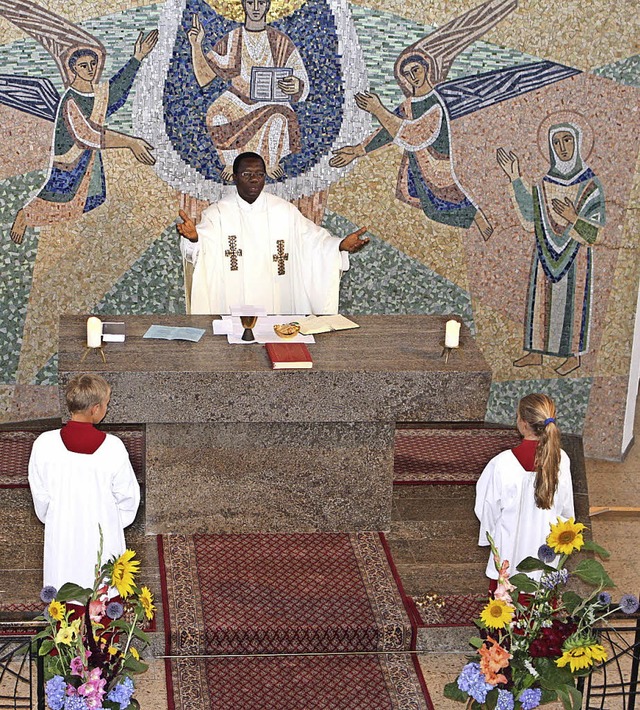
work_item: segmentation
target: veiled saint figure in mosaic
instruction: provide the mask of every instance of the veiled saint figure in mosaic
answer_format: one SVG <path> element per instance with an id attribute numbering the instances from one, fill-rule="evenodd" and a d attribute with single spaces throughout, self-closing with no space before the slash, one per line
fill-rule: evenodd
<path id="1" fill-rule="evenodd" d="M 525 354 L 513 363 L 518 367 L 542 365 L 544 354 L 564 359 L 554 370 L 564 376 L 580 367 L 582 355 L 588 352 L 593 298 L 594 263 L 592 246 L 597 244 L 601 228 L 605 225 L 605 201 L 602 184 L 586 162 L 593 146 L 593 136 L 584 116 L 553 115 L 540 125 L 539 142 L 541 150 L 547 152 L 550 162 L 549 169 L 540 182 L 530 187 L 522 179 L 518 155 L 499 147 L 497 154 L 498 163 L 510 180 L 513 200 L 523 224 L 533 232 L 534 244 L 527 299 L 524 338 Z"/>

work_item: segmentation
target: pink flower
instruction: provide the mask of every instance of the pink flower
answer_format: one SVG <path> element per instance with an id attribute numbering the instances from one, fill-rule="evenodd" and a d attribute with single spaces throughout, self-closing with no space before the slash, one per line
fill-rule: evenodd
<path id="1" fill-rule="evenodd" d="M 83 672 L 84 668 L 83 662 L 80 657 L 76 657 L 71 660 L 70 664 L 71 674 L 81 676 Z"/>
<path id="2" fill-rule="evenodd" d="M 78 688 L 78 694 L 84 696 L 87 706 L 91 708 L 100 708 L 102 705 L 102 699 L 105 693 L 104 688 L 106 684 L 106 680 L 101 677 L 101 669 L 95 668 L 90 671 L 88 679 L 85 683 Z"/>
<path id="3" fill-rule="evenodd" d="M 95 623 L 100 623 L 106 612 L 106 607 L 104 601 L 91 601 L 89 604 L 89 613 L 91 621 Z"/>
<path id="4" fill-rule="evenodd" d="M 515 590 L 515 586 L 510 583 L 508 570 L 509 566 L 509 563 L 506 559 L 501 565 L 499 571 L 498 583 L 493 596 L 497 599 L 507 603 L 512 603 L 512 599 L 510 593 L 511 591 Z"/>

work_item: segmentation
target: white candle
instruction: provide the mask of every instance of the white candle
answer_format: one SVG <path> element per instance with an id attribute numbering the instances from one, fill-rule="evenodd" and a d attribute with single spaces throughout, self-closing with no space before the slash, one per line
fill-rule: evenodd
<path id="1" fill-rule="evenodd" d="M 455 348 L 459 346 L 459 337 L 461 325 L 458 321 L 452 319 L 446 322 L 445 333 L 445 347 L 450 348 Z"/>
<path id="2" fill-rule="evenodd" d="M 94 316 L 92 316 L 87 319 L 87 347 L 92 348 L 96 348 L 101 347 L 102 341 L 102 323 L 100 319 Z"/>

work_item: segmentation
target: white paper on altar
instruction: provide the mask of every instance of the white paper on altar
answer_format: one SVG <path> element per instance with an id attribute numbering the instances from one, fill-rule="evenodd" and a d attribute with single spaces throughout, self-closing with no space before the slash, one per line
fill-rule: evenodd
<path id="1" fill-rule="evenodd" d="M 264 315 L 259 317 L 253 330 L 255 341 L 242 341 L 243 328 L 239 316 L 222 316 L 221 320 L 213 320 L 213 335 L 226 335 L 229 343 L 234 344 L 251 344 L 256 342 L 262 344 L 270 342 L 290 342 L 315 343 L 314 335 L 306 335 L 298 334 L 294 337 L 284 339 L 278 336 L 273 329 L 273 325 L 296 322 L 306 317 L 302 315 Z"/>

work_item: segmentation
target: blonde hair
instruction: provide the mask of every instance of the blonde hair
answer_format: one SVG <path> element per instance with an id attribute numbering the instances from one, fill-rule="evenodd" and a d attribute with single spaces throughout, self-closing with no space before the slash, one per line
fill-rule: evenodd
<path id="1" fill-rule="evenodd" d="M 529 425 L 538 440 L 538 444 L 535 457 L 535 468 L 536 476 L 534 485 L 535 493 L 535 501 L 538 508 L 545 509 L 551 509 L 558 485 L 561 449 L 560 432 L 555 422 L 556 408 L 553 400 L 546 395 L 538 393 L 528 395 L 521 399 L 518 405 L 518 416 Z"/>
<path id="2" fill-rule="evenodd" d="M 67 407 L 70 413 L 81 412 L 101 403 L 110 395 L 111 388 L 104 378 L 98 375 L 91 374 L 87 373 L 74 376 L 67 384 L 65 388 L 65 395 Z"/>

